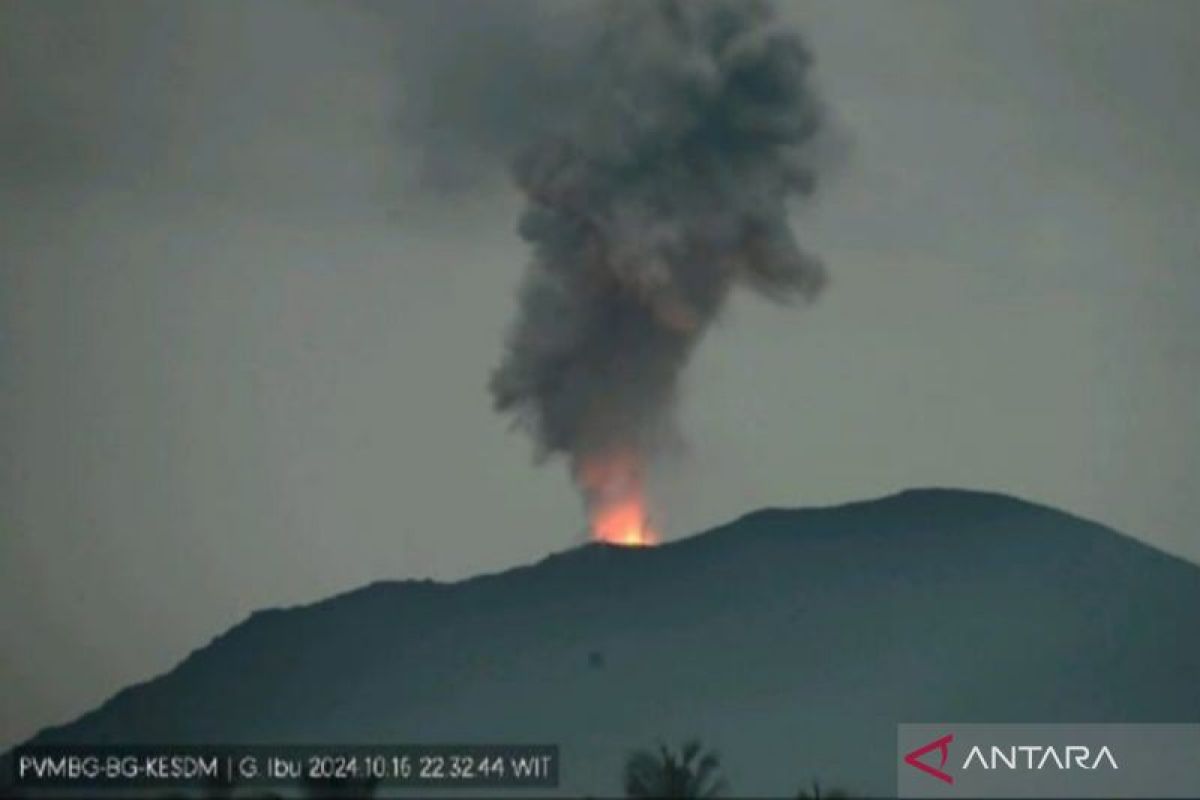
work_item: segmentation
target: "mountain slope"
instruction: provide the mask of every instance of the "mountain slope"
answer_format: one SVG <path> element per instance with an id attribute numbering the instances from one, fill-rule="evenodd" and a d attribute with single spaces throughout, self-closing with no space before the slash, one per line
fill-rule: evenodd
<path id="1" fill-rule="evenodd" d="M 38 734 L 37 743 L 170 742 L 392 742 L 545 741 L 562 745 L 564 791 L 614 794 L 623 756 L 630 747 L 698 735 L 721 751 L 735 792 L 787 794 L 812 778 L 873 795 L 894 791 L 895 724 L 902 721 L 1200 721 L 1200 569 L 1085 520 L 1008 497 L 964 491 L 918 490 L 874 501 L 824 509 L 760 511 L 698 536 L 647 551 L 587 545 L 521 569 L 447 585 L 427 582 L 384 582 L 305 607 L 258 612 L 157 680 L 128 689 L 76 722 Z"/>

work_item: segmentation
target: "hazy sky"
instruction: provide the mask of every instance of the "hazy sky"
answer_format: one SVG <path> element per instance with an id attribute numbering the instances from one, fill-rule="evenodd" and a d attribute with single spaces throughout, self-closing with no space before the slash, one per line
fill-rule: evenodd
<path id="1" fill-rule="evenodd" d="M 491 412 L 486 390 L 526 255 L 513 227 L 521 204 L 498 161 L 465 151 L 473 139 L 444 120 L 414 139 L 413 114 L 474 93 L 469 125 L 491 125 L 522 112 L 504 97 L 511 80 L 538 80 L 536 61 L 515 56 L 512 73 L 493 69 L 496 47 L 523 57 L 527 5 L 477 4 L 465 25 L 445 3 L 61 3 L 7 0 L 0 8 L 0 338 L 0 746 L 78 715 L 126 684 L 160 673 L 256 608 L 309 602 L 380 579 L 426 576 L 450 579 L 527 562 L 582 540 L 580 505 L 560 466 L 533 467 L 529 442 Z M 680 422 L 690 446 L 655 479 L 668 534 L 682 536 L 764 505 L 799 506 L 870 497 L 911 486 L 947 485 L 1006 491 L 1093 518 L 1200 563 L 1197 396 L 1200 385 L 1200 4 L 1073 2 L 827 2 L 783 5 L 815 50 L 819 84 L 849 142 L 843 165 L 796 220 L 801 242 L 825 260 L 832 283 L 816 305 L 798 311 L 740 297 L 705 340 L 686 376 Z M 539 31 L 544 44 L 570 40 L 560 3 Z"/>

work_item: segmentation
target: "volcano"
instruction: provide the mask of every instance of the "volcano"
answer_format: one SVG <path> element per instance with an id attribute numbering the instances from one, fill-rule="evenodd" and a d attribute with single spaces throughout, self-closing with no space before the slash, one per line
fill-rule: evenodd
<path id="1" fill-rule="evenodd" d="M 41 732 L 32 743 L 276 743 L 549 742 L 561 745 L 562 794 L 618 795 L 622 761 L 631 748 L 698 737 L 720 752 L 732 794 L 791 795 L 814 779 L 864 795 L 894 794 L 897 722 L 1200 722 L 1200 569 L 1093 522 L 1007 496 L 954 490 L 914 490 L 881 499 L 828 508 L 758 511 L 716 529 L 654 548 L 621 548 L 592 543 L 504 573 L 446 584 L 422 580 L 378 583 L 310 605 L 257 612 L 161 677 L 125 690 L 75 722 Z"/>

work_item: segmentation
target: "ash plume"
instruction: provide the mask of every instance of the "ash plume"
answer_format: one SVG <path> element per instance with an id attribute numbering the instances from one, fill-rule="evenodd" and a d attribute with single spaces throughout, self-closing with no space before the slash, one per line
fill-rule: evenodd
<path id="1" fill-rule="evenodd" d="M 604 29 L 585 56 L 587 80 L 567 117 L 523 146 L 513 165 L 515 180 L 527 200 L 518 228 L 532 251 L 503 360 L 489 384 L 496 407 L 532 436 L 541 457 L 565 454 L 591 505 L 593 488 L 580 476 L 589 460 L 632 454 L 636 462 L 674 436 L 672 414 L 682 368 L 736 285 L 745 286 L 777 301 L 815 297 L 825 279 L 820 263 L 801 249 L 787 222 L 788 199 L 807 195 L 815 188 L 811 144 L 821 122 L 821 105 L 809 82 L 811 56 L 798 36 L 777 23 L 768 4 L 754 2 L 636 2 L 607 6 Z"/>

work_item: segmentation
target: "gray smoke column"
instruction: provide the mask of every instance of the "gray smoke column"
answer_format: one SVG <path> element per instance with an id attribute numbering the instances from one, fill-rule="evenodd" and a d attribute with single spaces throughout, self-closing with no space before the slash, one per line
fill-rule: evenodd
<path id="1" fill-rule="evenodd" d="M 648 456 L 673 436 L 672 415 L 682 368 L 736 285 L 745 286 L 778 301 L 815 296 L 824 282 L 822 266 L 799 247 L 786 219 L 788 199 L 810 193 L 814 186 L 810 145 L 821 121 L 820 104 L 809 84 L 810 55 L 796 34 L 778 25 L 768 5 L 751 2 L 628 2 L 609 7 L 603 34 L 586 57 L 588 83 L 567 121 L 522 149 L 514 164 L 515 180 L 528 199 L 518 229 L 533 250 L 504 356 L 490 383 L 495 405 L 532 436 L 542 457 L 564 454 L 585 498 L 598 538 L 621 538 L 631 525 L 645 526 L 642 472 Z"/>

